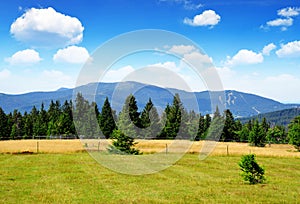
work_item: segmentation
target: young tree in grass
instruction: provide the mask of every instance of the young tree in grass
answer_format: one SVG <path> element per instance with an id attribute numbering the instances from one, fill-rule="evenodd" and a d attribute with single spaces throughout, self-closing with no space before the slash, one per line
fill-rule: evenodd
<path id="1" fill-rule="evenodd" d="M 290 144 L 294 145 L 295 148 L 299 151 L 300 151 L 300 116 L 298 116 L 294 118 L 289 125 L 288 135 L 289 141 Z"/>
<path id="2" fill-rule="evenodd" d="M 106 98 L 102 107 L 102 110 L 100 115 L 99 116 L 99 120 L 100 128 L 102 132 L 106 138 L 110 138 L 110 137 L 115 129 L 117 128 L 113 115 L 113 113 L 111 107 L 111 106 L 107 97 Z"/>
<path id="3" fill-rule="evenodd" d="M 136 155 L 141 154 L 139 150 L 134 148 L 134 144 L 135 145 L 138 143 L 134 142 L 134 138 L 127 136 L 119 130 L 115 129 L 112 134 L 111 138 L 113 139 L 112 145 L 109 146 L 108 149 L 109 152 L 115 154 L 129 154 Z"/>
<path id="4" fill-rule="evenodd" d="M 254 154 L 250 154 L 248 155 L 243 155 L 241 161 L 237 164 L 239 165 L 242 172 L 242 174 L 241 174 L 245 182 L 246 181 L 250 183 L 251 184 L 253 184 L 262 183 L 265 179 L 264 175 L 265 171 L 262 167 L 258 166 L 260 165 L 256 162 L 255 156 Z"/>

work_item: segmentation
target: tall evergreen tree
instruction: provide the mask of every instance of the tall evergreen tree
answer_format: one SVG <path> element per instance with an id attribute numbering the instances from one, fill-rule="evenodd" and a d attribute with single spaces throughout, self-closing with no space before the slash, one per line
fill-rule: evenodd
<path id="1" fill-rule="evenodd" d="M 258 120 L 255 120 L 255 121 L 249 135 L 249 140 L 250 144 L 254 146 L 263 147 L 265 146 L 265 142 L 266 136 L 265 131 L 261 125 L 259 124 Z"/>
<path id="2" fill-rule="evenodd" d="M 12 127 L 10 135 L 10 139 L 21 139 L 23 135 L 23 125 L 24 125 L 21 113 L 17 110 L 15 109 L 12 115 Z"/>
<path id="3" fill-rule="evenodd" d="M 300 116 L 298 116 L 294 118 L 291 122 L 288 127 L 288 133 L 289 143 L 293 145 L 294 145 L 295 148 L 299 151 L 300 151 Z"/>
<path id="4" fill-rule="evenodd" d="M 195 139 L 197 141 L 202 140 L 200 139 L 204 139 L 204 135 L 206 130 L 205 129 L 205 122 L 204 115 L 203 117 L 200 113 L 198 124 L 198 128 L 197 135 Z"/>
<path id="5" fill-rule="evenodd" d="M 156 138 L 159 133 L 161 129 L 160 119 L 157 110 L 151 100 L 151 98 L 150 98 L 141 113 L 141 117 L 140 117 L 142 129 L 140 129 L 140 135 L 143 137 L 141 138 L 147 139 Z"/>
<path id="6" fill-rule="evenodd" d="M 212 120 L 205 139 L 212 140 L 218 141 L 220 138 L 223 131 L 224 125 L 224 118 L 220 113 L 218 106 L 217 106 L 215 111 L 213 115 L 213 119 Z"/>
<path id="7" fill-rule="evenodd" d="M 236 139 L 236 126 L 234 118 L 230 110 L 228 109 L 226 110 L 225 111 L 225 119 L 223 131 L 221 137 L 222 140 L 225 141 L 232 141 Z"/>
<path id="8" fill-rule="evenodd" d="M 101 113 L 99 116 L 99 120 L 100 128 L 103 134 L 106 138 L 110 138 L 114 130 L 117 129 L 117 128 L 114 117 L 113 116 L 113 112 L 111 108 L 111 106 L 107 97 L 106 98 L 102 107 Z"/>
<path id="9" fill-rule="evenodd" d="M 9 139 L 10 132 L 8 132 L 8 118 L 7 116 L 1 107 L 0 108 L 0 140 L 5 140 Z"/>
<path id="10" fill-rule="evenodd" d="M 173 99 L 173 101 L 172 106 L 167 106 L 165 110 L 166 118 L 165 122 L 165 126 L 163 128 L 161 133 L 160 134 L 160 138 L 169 139 L 174 139 L 178 136 L 177 135 L 179 132 L 181 124 L 182 114 L 183 108 L 179 95 L 176 93 Z M 183 136 L 184 135 L 180 135 L 181 139 Z"/>
<path id="11" fill-rule="evenodd" d="M 132 120 L 136 120 L 137 121 L 134 114 L 133 113 L 132 118 L 131 120 L 129 106 L 130 102 L 132 99 L 132 95 L 129 95 L 126 99 L 124 104 L 122 110 L 119 115 L 117 125 L 118 129 L 124 134 L 129 137 L 136 138 L 137 136 L 137 129 Z M 133 111 L 133 108 L 131 108 L 131 111 Z"/>

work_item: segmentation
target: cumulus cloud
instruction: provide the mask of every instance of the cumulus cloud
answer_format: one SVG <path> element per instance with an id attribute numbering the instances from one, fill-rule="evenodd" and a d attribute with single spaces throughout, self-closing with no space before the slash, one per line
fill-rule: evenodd
<path id="1" fill-rule="evenodd" d="M 299 15 L 300 8 L 290 7 L 286 7 L 288 8 L 284 8 L 277 11 L 277 15 L 280 16 L 280 17 L 274 20 L 268 21 L 266 24 L 266 26 L 262 25 L 261 28 L 265 29 L 271 27 L 280 27 L 282 31 L 286 31 L 288 27 L 292 26 L 295 19 L 291 18 Z"/>
<path id="2" fill-rule="evenodd" d="M 53 60 L 56 62 L 61 62 L 77 64 L 84 63 L 90 58 L 88 51 L 83 47 L 74 46 L 70 46 L 68 47 L 63 49 L 59 49 L 55 55 L 53 56 Z"/>
<path id="3" fill-rule="evenodd" d="M 228 57 L 226 64 L 226 65 L 231 66 L 241 65 L 254 64 L 262 63 L 264 59 L 262 53 L 257 53 L 253 51 L 244 49 L 241 49 L 236 55 L 231 58 L 232 57 Z"/>
<path id="4" fill-rule="evenodd" d="M 81 23 L 77 18 L 65 15 L 56 11 L 50 7 L 49 8 L 41 9 L 32 8 L 28 10 L 20 17 L 15 20 L 12 24 L 10 28 L 10 32 L 17 40 L 33 46 L 41 47 L 56 46 L 64 46 L 77 44 L 81 42 L 83 37 L 83 32 L 84 28 Z"/>
<path id="5" fill-rule="evenodd" d="M 265 46 L 264 47 L 262 51 L 262 54 L 268 56 L 270 55 L 271 51 L 274 51 L 272 50 L 276 49 L 276 45 L 273 43 L 271 43 Z"/>
<path id="6" fill-rule="evenodd" d="M 188 25 L 193 26 L 210 26 L 212 27 L 216 25 L 220 22 L 221 18 L 215 11 L 211 10 L 207 10 L 202 13 L 198 15 L 194 16 L 194 18 L 193 19 L 187 18 L 185 18 L 183 22 Z"/>
<path id="7" fill-rule="evenodd" d="M 182 4 L 184 9 L 189 10 L 195 10 L 201 8 L 199 7 L 203 7 L 204 6 L 200 3 L 195 3 L 195 1 L 187 0 L 160 0 L 160 2 L 167 2 L 179 4 Z"/>
<path id="8" fill-rule="evenodd" d="M 38 55 L 40 54 L 36 51 L 32 49 L 28 49 L 20 51 L 19 51 L 14 54 L 11 57 L 4 59 L 12 65 L 30 65 L 35 64 L 41 61 L 43 59 Z"/>
<path id="9" fill-rule="evenodd" d="M 293 25 L 293 19 L 291 18 L 284 19 L 280 18 L 270 21 L 268 21 L 267 24 L 269 26 L 279 26 L 288 27 L 292 25 Z"/>
<path id="10" fill-rule="evenodd" d="M 11 72 L 9 70 L 5 69 L 2 69 L 4 70 L 0 71 L 0 80 L 3 80 L 9 78 L 11 76 Z"/>
<path id="11" fill-rule="evenodd" d="M 187 54 L 197 50 L 194 46 L 190 45 L 174 45 L 168 50 L 171 52 L 181 55 Z"/>
<path id="12" fill-rule="evenodd" d="M 281 47 L 280 49 L 276 51 L 277 56 L 281 58 L 286 57 L 300 57 L 300 41 L 292 41 L 294 42 L 290 42 L 286 44 L 281 45 Z"/>
<path id="13" fill-rule="evenodd" d="M 124 78 L 131 73 L 134 72 L 134 68 L 132 66 L 128 65 L 129 66 L 125 66 L 118 69 L 114 69 L 108 70 L 105 74 L 105 75 L 101 81 L 104 82 L 110 82 L 123 81 Z"/>
<path id="14" fill-rule="evenodd" d="M 299 11 L 300 13 L 300 8 L 294 7 L 286 7 L 288 8 L 284 8 L 277 11 L 279 12 L 277 12 L 279 16 L 288 17 L 298 16 L 300 14 Z"/>

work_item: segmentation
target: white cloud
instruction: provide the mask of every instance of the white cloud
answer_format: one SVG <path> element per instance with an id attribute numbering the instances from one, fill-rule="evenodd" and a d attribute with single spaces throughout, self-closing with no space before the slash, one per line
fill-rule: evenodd
<path id="1" fill-rule="evenodd" d="M 262 53 L 257 53 L 253 51 L 244 49 L 241 49 L 236 55 L 231 58 L 232 57 L 228 57 L 227 61 L 225 64 L 229 66 L 244 65 L 251 64 L 255 64 L 262 63 L 264 59 Z"/>
<path id="2" fill-rule="evenodd" d="M 278 19 L 270 21 L 267 22 L 267 25 L 270 26 L 279 26 L 288 27 L 293 25 L 293 20 L 294 19 L 290 18 L 285 19 L 279 18 Z"/>
<path id="3" fill-rule="evenodd" d="M 62 72 L 57 70 L 44 70 L 42 74 L 43 79 L 44 78 L 47 78 L 48 80 L 63 81 L 67 81 L 71 79 L 70 77 L 66 75 Z"/>
<path id="4" fill-rule="evenodd" d="M 2 69 L 4 70 L 0 71 L 0 80 L 3 80 L 9 78 L 11 76 L 11 72 L 9 70 L 5 69 Z"/>
<path id="5" fill-rule="evenodd" d="M 286 7 L 288 8 L 284 8 L 277 11 L 279 12 L 277 12 L 279 16 L 287 17 L 298 16 L 300 13 L 299 14 L 300 8 L 292 7 Z"/>
<path id="6" fill-rule="evenodd" d="M 290 42 L 286 44 L 281 45 L 281 47 L 280 49 L 276 51 L 277 56 L 282 58 L 285 57 L 300 57 L 300 41 L 292 41 L 294 42 Z"/>
<path id="7" fill-rule="evenodd" d="M 40 9 L 32 8 L 26 11 L 21 17 L 17 18 L 15 22 L 12 23 L 10 30 L 11 34 L 18 40 L 25 43 L 35 46 L 42 47 L 47 46 L 45 47 L 52 46 L 50 47 L 58 46 L 56 47 L 77 44 L 81 42 L 83 37 L 83 32 L 84 28 L 81 23 L 77 18 L 68 16 L 58 12 L 53 9 L 54 8 L 48 7 L 50 8 Z"/>
<path id="8" fill-rule="evenodd" d="M 134 72 L 134 68 L 132 66 L 128 65 L 129 66 L 125 66 L 119 69 L 114 69 L 108 70 L 105 74 L 105 75 L 101 81 L 104 82 L 114 82 L 121 81 L 128 75 L 133 72 Z"/>
<path id="9" fill-rule="evenodd" d="M 74 46 L 70 46 L 68 47 L 63 49 L 59 49 L 55 55 L 53 56 L 53 60 L 56 62 L 63 62 L 76 64 L 85 63 L 89 58 L 90 57 L 88 51 L 83 47 Z"/>
<path id="10" fill-rule="evenodd" d="M 152 67 L 163 68 L 168 69 L 172 71 L 176 72 L 180 71 L 180 67 L 177 66 L 175 62 L 169 61 L 162 63 L 158 63 L 146 66 L 147 67 Z"/>
<path id="11" fill-rule="evenodd" d="M 300 11 L 300 8 L 290 7 L 286 7 L 288 8 L 284 8 L 277 11 L 277 15 L 280 16 L 280 17 L 274 20 L 268 21 L 266 24 L 266 26 L 262 25 L 261 27 L 262 29 L 266 29 L 270 27 L 281 27 L 281 31 L 286 31 L 288 26 L 289 27 L 293 25 L 293 23 L 294 19 L 292 17 L 298 16 Z"/>
<path id="12" fill-rule="evenodd" d="M 14 54 L 11 57 L 4 59 L 12 65 L 31 65 L 39 62 L 43 59 L 40 57 L 38 52 L 32 49 L 28 49 L 20 51 L 19 51 Z"/>
<path id="13" fill-rule="evenodd" d="M 188 25 L 195 26 L 210 26 L 212 27 L 216 25 L 220 22 L 221 18 L 220 15 L 216 14 L 216 12 L 212 10 L 206 10 L 201 14 L 194 16 L 194 18 L 193 19 L 187 18 L 185 18 L 183 22 Z"/>
<path id="14" fill-rule="evenodd" d="M 270 52 L 274 50 L 275 48 L 276 50 L 276 45 L 273 43 L 271 43 L 265 46 L 264 47 L 262 51 L 262 54 L 268 56 L 270 55 Z"/>
<path id="15" fill-rule="evenodd" d="M 204 6 L 200 3 L 195 3 L 195 1 L 187 0 L 158 0 L 161 2 L 169 2 L 173 3 L 182 4 L 184 8 L 184 9 L 189 10 L 195 10 L 200 8 Z"/>
<path id="16" fill-rule="evenodd" d="M 197 50 L 194 46 L 190 45 L 174 45 L 168 50 L 171 52 L 181 55 L 187 54 Z"/>

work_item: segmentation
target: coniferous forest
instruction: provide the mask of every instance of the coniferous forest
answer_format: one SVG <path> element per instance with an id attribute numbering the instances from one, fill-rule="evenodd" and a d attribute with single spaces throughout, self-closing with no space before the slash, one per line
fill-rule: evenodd
<path id="1" fill-rule="evenodd" d="M 221 141 L 249 142 L 252 145 L 262 147 L 269 143 L 286 143 L 291 142 L 296 146 L 299 139 L 300 121 L 299 117 L 296 117 L 287 128 L 283 126 L 275 125 L 271 126 L 265 118 L 259 121 L 255 119 L 242 123 L 238 120 L 235 120 L 233 115 L 230 110 L 226 110 L 221 114 L 217 106 L 213 114 L 202 115 L 193 111 L 186 111 L 182 103 L 178 94 L 175 95 L 171 104 L 167 104 L 162 114 L 159 114 L 150 98 L 142 111 L 138 109 L 137 102 L 134 95 L 130 95 L 126 98 L 125 103 L 121 112 L 117 114 L 111 107 L 109 100 L 106 98 L 104 103 L 100 109 L 95 102 L 90 103 L 79 93 L 77 96 L 74 104 L 70 101 L 66 101 L 62 104 L 58 101 L 52 101 L 47 109 L 42 103 L 40 110 L 34 106 L 30 112 L 21 113 L 17 110 L 7 114 L 0 108 L 0 140 L 28 139 L 39 138 L 47 139 L 56 138 L 78 138 L 82 137 L 89 138 L 112 138 L 113 130 L 119 130 L 125 135 L 129 137 L 141 139 L 174 139 L 203 140 L 210 134 L 209 139 L 212 139 L 211 135 L 217 134 L 221 137 L 214 138 Z"/>

